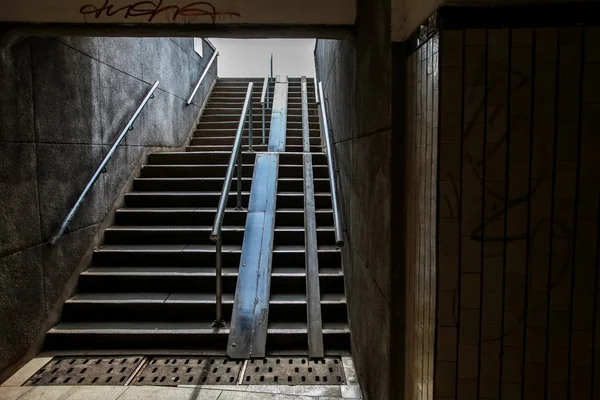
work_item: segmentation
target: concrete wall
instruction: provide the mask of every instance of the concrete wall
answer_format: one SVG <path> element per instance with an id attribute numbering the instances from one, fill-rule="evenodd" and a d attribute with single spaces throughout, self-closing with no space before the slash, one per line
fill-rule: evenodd
<path id="1" fill-rule="evenodd" d="M 100 224 L 106 219 L 135 168 L 150 150 L 159 147 L 178 147 L 183 146 L 216 77 L 216 63 L 196 97 L 193 105 L 185 108 L 185 101 L 213 52 L 206 42 L 203 60 L 194 51 L 192 38 L 103 38 L 57 37 L 26 39 L 0 52 L 0 209 L 0 373 L 26 356 L 31 356 L 45 331 L 55 317 L 68 293 L 67 284 L 80 269 L 88 265 L 90 253 L 98 238 Z M 108 150 L 155 80 L 160 80 L 160 86 L 123 142 L 71 223 L 71 230 L 52 247 L 44 244 L 59 225 Z"/>
<path id="2" fill-rule="evenodd" d="M 392 344 L 398 334 L 392 312 L 403 284 L 393 282 L 392 181 L 392 116 L 391 112 L 392 74 L 392 51 L 390 39 L 390 0 L 370 1 L 358 0 L 356 35 L 351 39 L 341 41 L 318 40 L 316 54 L 318 79 L 323 82 L 339 173 L 340 198 L 342 205 L 346 246 L 342 249 L 352 341 L 352 350 L 364 393 L 368 399 L 398 398 L 395 390 L 402 383 L 394 375 L 394 369 L 399 360 L 398 354 Z"/>
<path id="3" fill-rule="evenodd" d="M 600 310 L 598 306 L 600 170 L 597 156 L 600 146 L 597 123 L 600 101 L 600 27 L 565 26 L 560 28 L 468 29 L 442 30 L 440 46 L 440 119 L 439 174 L 438 295 L 435 397 L 441 399 L 460 398 L 468 399 L 485 398 L 538 399 L 597 398 L 600 394 Z"/>
<path id="4" fill-rule="evenodd" d="M 436 238 L 437 220 L 438 139 L 439 81 L 439 34 L 434 34 L 406 58 L 406 129 L 404 134 L 406 175 L 404 189 L 406 213 L 406 252 L 405 256 L 406 312 L 405 399 L 432 399 L 434 385 L 434 365 L 435 327 L 437 268 Z"/>

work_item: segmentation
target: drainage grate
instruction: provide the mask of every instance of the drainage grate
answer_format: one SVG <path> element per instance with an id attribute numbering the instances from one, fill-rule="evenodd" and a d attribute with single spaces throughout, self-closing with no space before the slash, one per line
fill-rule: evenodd
<path id="1" fill-rule="evenodd" d="M 341 359 L 337 358 L 328 358 L 316 360 L 309 360 L 305 358 L 267 358 L 248 361 L 242 383 L 248 385 L 336 385 L 345 384 L 345 378 Z"/>
<path id="2" fill-rule="evenodd" d="M 121 386 L 125 384 L 130 376 L 143 359 L 142 357 L 119 358 L 79 358 L 55 357 L 28 380 L 24 385 L 29 386 L 52 385 L 110 385 Z"/>
<path id="3" fill-rule="evenodd" d="M 243 363 L 242 361 L 237 361 L 224 358 L 153 358 L 134 380 L 133 385 L 152 385 L 167 386 L 208 384 L 217 385 L 221 384 L 226 385 L 235 385 Z"/>

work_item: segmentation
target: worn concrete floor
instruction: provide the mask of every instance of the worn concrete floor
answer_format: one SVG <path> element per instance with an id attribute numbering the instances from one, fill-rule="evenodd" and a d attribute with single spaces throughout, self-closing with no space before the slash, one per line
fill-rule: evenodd
<path id="1" fill-rule="evenodd" d="M 51 357 L 40 356 L 31 361 L 0 386 L 0 400 L 122 400 L 157 400 L 162 399 L 185 400 L 322 400 L 345 399 L 361 399 L 361 392 L 356 376 L 353 363 L 351 357 L 343 357 L 344 370 L 347 381 L 347 385 L 307 385 L 303 386 L 269 385 L 214 385 L 167 387 L 147 386 L 21 386 L 32 375 L 49 361 Z"/>

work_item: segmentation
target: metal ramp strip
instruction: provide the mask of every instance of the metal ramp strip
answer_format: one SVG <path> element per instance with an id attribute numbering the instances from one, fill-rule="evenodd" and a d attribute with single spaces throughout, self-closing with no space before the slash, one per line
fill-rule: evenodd
<path id="1" fill-rule="evenodd" d="M 316 225 L 315 189 L 314 185 L 312 156 L 310 152 L 310 141 L 309 132 L 307 87 L 306 76 L 301 77 L 302 111 L 303 157 L 304 196 L 305 256 L 308 336 L 309 358 L 320 358 L 324 357 L 321 310 L 317 236 Z"/>
<path id="2" fill-rule="evenodd" d="M 273 98 L 268 150 L 270 152 L 285 152 L 286 142 L 287 118 L 288 94 L 288 81 L 287 76 L 277 76 Z"/>
<path id="3" fill-rule="evenodd" d="M 287 120 L 287 97 L 288 88 L 287 77 L 278 76 L 275 85 L 272 113 L 272 120 L 270 128 L 268 153 L 257 153 L 256 157 L 243 242 L 233 310 L 226 354 L 233 358 L 250 358 L 265 357 L 268 322 L 271 275 L 279 161 L 279 152 L 285 151 Z"/>

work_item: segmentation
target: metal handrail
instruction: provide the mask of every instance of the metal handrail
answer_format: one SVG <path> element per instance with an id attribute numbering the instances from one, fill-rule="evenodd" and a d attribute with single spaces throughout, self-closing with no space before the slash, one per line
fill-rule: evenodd
<path id="1" fill-rule="evenodd" d="M 237 159 L 237 205 L 236 209 L 242 210 L 242 199 L 241 195 L 242 187 L 242 154 L 241 150 L 242 146 L 242 138 L 246 116 L 250 118 L 249 122 L 250 130 L 252 129 L 252 116 L 251 112 L 252 104 L 252 99 L 253 83 L 249 82 L 247 92 L 241 115 L 239 121 L 237 131 L 226 173 L 210 238 L 211 241 L 216 242 L 216 318 L 213 324 L 216 327 L 224 326 L 222 316 L 222 287 L 221 283 L 222 267 L 222 246 L 221 233 L 225 210 L 232 180 L 235 166 Z M 249 139 L 251 144 L 251 135 Z"/>
<path id="2" fill-rule="evenodd" d="M 153 94 L 159 84 L 159 80 L 155 82 L 127 124 L 115 141 L 105 157 L 83 190 L 76 202 L 67 215 L 59 228 L 49 240 L 47 244 L 54 245 L 59 238 L 63 235 L 72 219 L 90 190 L 102 172 L 104 171 L 107 164 L 119 145 L 125 137 L 129 130 L 133 129 L 133 124 L 149 100 L 155 96 Z"/>
<path id="3" fill-rule="evenodd" d="M 318 106 L 320 103 L 320 97 L 318 91 L 317 78 L 315 77 L 313 78 L 315 90 L 315 101 Z"/>
<path id="4" fill-rule="evenodd" d="M 319 105 L 321 109 L 321 118 L 323 134 L 325 141 L 327 156 L 328 171 L 330 183 L 335 235 L 336 247 L 343 247 L 344 245 L 341 226 L 341 222 L 339 214 L 339 203 L 337 189 L 337 185 L 333 161 L 334 155 L 330 137 L 325 104 L 324 100 L 325 98 L 323 93 L 322 82 L 319 82 L 318 90 L 320 99 Z"/>
<path id="5" fill-rule="evenodd" d="M 192 100 L 203 81 L 205 77 L 208 73 L 213 63 L 219 54 L 216 50 L 212 56 L 205 68 L 201 76 L 191 94 L 188 99 L 185 106 L 189 106 L 191 104 Z"/>
<path id="6" fill-rule="evenodd" d="M 268 76 L 264 78 L 262 93 L 261 98 L 261 102 L 260 100 L 262 111 L 262 143 L 260 144 L 264 145 L 266 140 L 265 129 L 265 97 L 267 102 L 266 106 L 268 109 L 269 105 L 269 78 Z"/>

